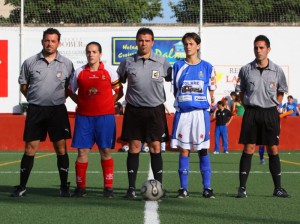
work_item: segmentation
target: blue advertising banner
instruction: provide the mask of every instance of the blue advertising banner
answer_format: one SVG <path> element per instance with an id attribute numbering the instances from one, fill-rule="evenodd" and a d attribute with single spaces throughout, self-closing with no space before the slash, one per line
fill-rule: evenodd
<path id="1" fill-rule="evenodd" d="M 168 60 L 171 65 L 180 59 L 185 58 L 185 54 L 183 44 L 181 41 L 181 37 L 156 37 L 152 49 L 155 53 L 164 57 Z M 119 65 L 125 58 L 134 54 L 137 52 L 136 40 L 135 37 L 112 37 L 112 65 Z"/>

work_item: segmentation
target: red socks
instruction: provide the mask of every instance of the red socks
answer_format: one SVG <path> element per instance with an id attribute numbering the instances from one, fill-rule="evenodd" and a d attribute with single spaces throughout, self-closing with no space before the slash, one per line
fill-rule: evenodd
<path id="1" fill-rule="evenodd" d="M 111 188 L 113 187 L 114 171 L 114 161 L 111 157 L 111 159 L 105 160 L 101 160 L 101 164 L 103 173 L 104 185 L 105 188 Z"/>
<path id="2" fill-rule="evenodd" d="M 103 173 L 104 185 L 105 188 L 111 188 L 113 187 L 114 171 L 114 161 L 112 158 L 108 160 L 101 160 L 101 164 Z M 87 163 L 83 163 L 76 161 L 75 165 L 76 173 L 76 181 L 77 187 L 86 189 L 86 173 L 88 166 L 88 161 Z"/>
<path id="3" fill-rule="evenodd" d="M 88 162 L 84 163 L 82 163 L 77 161 L 75 162 L 76 176 L 76 181 L 77 187 L 85 189 L 86 187 L 86 171 L 88 167 Z"/>

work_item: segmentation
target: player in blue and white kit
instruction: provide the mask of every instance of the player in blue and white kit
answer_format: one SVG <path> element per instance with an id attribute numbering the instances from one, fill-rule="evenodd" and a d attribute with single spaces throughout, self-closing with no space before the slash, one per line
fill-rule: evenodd
<path id="1" fill-rule="evenodd" d="M 188 188 L 189 160 L 190 150 L 194 149 L 198 151 L 200 165 L 199 165 L 202 176 L 203 190 L 203 197 L 208 198 L 215 198 L 213 191 L 210 187 L 211 174 L 210 159 L 207 151 L 210 145 L 209 133 L 210 129 L 210 115 L 209 113 L 211 100 L 215 87 L 215 74 L 213 66 L 209 63 L 199 58 L 198 55 L 200 48 L 201 38 L 195 33 L 186 33 L 182 39 L 186 56 L 185 60 L 179 61 L 173 65 L 173 82 L 175 101 L 174 106 L 176 111 L 173 123 L 173 127 L 171 143 L 171 147 L 179 149 L 180 153 L 179 160 L 179 174 L 181 187 L 178 191 L 178 198 L 184 198 L 189 197 Z"/>

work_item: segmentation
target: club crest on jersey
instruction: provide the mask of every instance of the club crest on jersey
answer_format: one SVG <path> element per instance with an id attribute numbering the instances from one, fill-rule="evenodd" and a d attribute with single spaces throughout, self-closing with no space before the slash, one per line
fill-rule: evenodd
<path id="1" fill-rule="evenodd" d="M 269 87 L 271 89 L 275 89 L 275 82 L 270 82 Z"/>
<path id="2" fill-rule="evenodd" d="M 152 73 L 152 78 L 154 79 L 158 79 L 160 76 L 159 71 L 153 70 Z"/>
<path id="3" fill-rule="evenodd" d="M 61 79 L 62 77 L 62 71 L 58 71 L 56 76 L 57 76 L 58 79 Z"/>
<path id="4" fill-rule="evenodd" d="M 198 78 L 203 78 L 203 72 L 201 70 L 198 75 L 200 77 Z"/>
<path id="5" fill-rule="evenodd" d="M 93 98 L 93 95 L 97 94 L 98 92 L 97 88 L 93 87 L 89 89 L 87 94 L 88 94 L 90 98 Z"/>

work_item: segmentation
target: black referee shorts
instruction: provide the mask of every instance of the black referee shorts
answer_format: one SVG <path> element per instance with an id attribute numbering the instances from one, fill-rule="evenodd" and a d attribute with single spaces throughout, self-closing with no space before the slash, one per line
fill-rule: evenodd
<path id="1" fill-rule="evenodd" d="M 124 141 L 138 140 L 149 143 L 155 141 L 165 142 L 169 140 L 169 136 L 166 117 L 164 104 L 162 104 L 156 107 L 135 107 L 127 103 L 123 120 L 121 139 Z"/>
<path id="2" fill-rule="evenodd" d="M 45 141 L 48 132 L 49 137 L 52 142 L 56 142 L 63 139 L 67 139 L 71 138 L 71 131 L 68 116 L 67 110 L 65 105 L 49 106 L 41 106 L 29 104 L 25 123 L 25 127 L 24 131 L 23 140 L 27 142 L 38 140 Z"/>
<path id="3" fill-rule="evenodd" d="M 266 145 L 270 146 L 279 144 L 280 126 L 280 119 L 279 114 L 276 107 L 269 108 L 265 108 L 255 107 L 246 106 L 245 111 L 243 117 L 240 135 L 239 142 L 241 144 L 247 144 Z"/>

